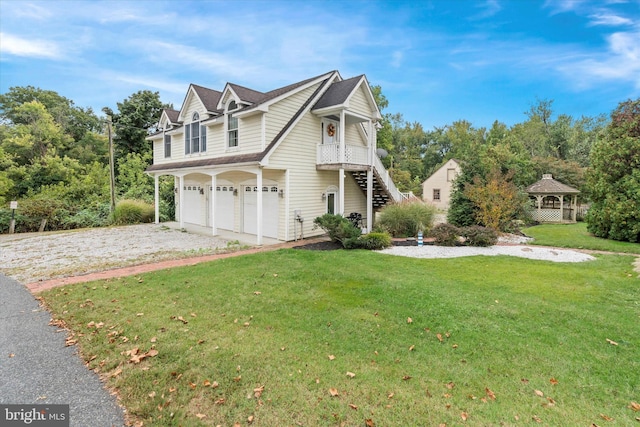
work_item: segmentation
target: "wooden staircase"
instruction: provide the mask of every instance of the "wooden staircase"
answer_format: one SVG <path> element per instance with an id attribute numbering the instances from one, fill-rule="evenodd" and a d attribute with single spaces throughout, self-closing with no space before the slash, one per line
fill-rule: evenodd
<path id="1" fill-rule="evenodd" d="M 379 210 L 390 202 L 394 202 L 394 199 L 375 168 L 374 169 L 374 173 L 372 205 L 374 210 Z M 351 174 L 360 188 L 366 196 L 367 190 L 367 171 L 352 171 Z"/>

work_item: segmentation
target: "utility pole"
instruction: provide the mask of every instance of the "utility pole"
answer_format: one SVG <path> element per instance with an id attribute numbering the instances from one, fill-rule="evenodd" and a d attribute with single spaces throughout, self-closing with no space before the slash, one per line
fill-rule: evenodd
<path id="1" fill-rule="evenodd" d="M 114 154 L 112 134 L 112 119 L 110 115 L 107 115 L 107 123 L 109 146 L 109 151 L 110 173 L 110 211 L 112 214 L 115 210 L 115 181 L 114 158 Z"/>

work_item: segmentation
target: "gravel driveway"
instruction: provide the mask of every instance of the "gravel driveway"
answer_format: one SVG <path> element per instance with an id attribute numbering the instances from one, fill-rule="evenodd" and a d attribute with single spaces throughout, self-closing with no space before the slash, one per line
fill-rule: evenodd
<path id="1" fill-rule="evenodd" d="M 239 247 L 228 240 L 216 237 L 182 232 L 162 225 L 150 224 L 90 229 L 60 232 L 0 235 L 0 271 L 24 284 L 47 279 L 88 273 L 107 269 L 170 259 L 207 254 Z"/>

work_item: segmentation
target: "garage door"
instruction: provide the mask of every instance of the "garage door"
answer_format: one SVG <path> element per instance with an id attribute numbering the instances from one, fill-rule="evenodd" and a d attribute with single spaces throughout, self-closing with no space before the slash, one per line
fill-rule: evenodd
<path id="1" fill-rule="evenodd" d="M 279 205 L 278 190 L 278 186 L 262 186 L 263 210 L 263 236 L 267 237 L 278 238 L 278 233 Z M 249 234 L 257 234 L 257 195 L 258 187 L 252 186 L 245 186 L 242 188 L 243 198 L 243 232 Z"/>
<path id="2" fill-rule="evenodd" d="M 234 195 L 233 197 L 234 186 L 220 185 L 216 187 L 216 205 L 215 209 L 216 215 L 216 227 L 221 229 L 234 231 Z M 207 221 L 207 225 L 211 227 L 210 200 L 207 200 L 207 210 L 208 214 Z M 209 191 L 211 191 L 211 187 L 209 186 Z"/>
<path id="3" fill-rule="evenodd" d="M 192 224 L 204 225 L 203 209 L 204 195 L 200 194 L 200 190 L 202 187 L 195 185 L 188 185 L 183 188 L 184 194 L 184 207 L 183 212 L 184 218 L 184 222 Z"/>

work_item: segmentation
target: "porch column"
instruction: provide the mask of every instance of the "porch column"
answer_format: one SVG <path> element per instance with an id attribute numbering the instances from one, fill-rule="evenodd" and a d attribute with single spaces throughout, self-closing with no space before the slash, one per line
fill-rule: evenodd
<path id="1" fill-rule="evenodd" d="M 288 168 L 285 172 L 285 225 L 285 241 L 289 241 L 289 232 L 290 226 L 289 219 L 290 211 L 289 213 L 290 205 L 289 199 L 290 189 L 290 171 Z"/>
<path id="2" fill-rule="evenodd" d="M 155 224 L 159 224 L 159 175 L 155 173 L 154 178 L 154 198 L 155 218 Z"/>
<path id="3" fill-rule="evenodd" d="M 345 114 L 343 109 L 340 114 L 339 133 L 339 162 L 344 164 L 345 160 L 345 137 L 346 133 L 345 126 Z"/>
<path id="4" fill-rule="evenodd" d="M 577 196 L 575 195 L 573 195 L 571 204 L 572 208 L 572 220 L 573 222 L 577 222 Z"/>
<path id="5" fill-rule="evenodd" d="M 262 168 L 258 168 L 257 177 L 257 187 L 258 191 L 257 196 L 257 241 L 257 245 L 262 245 L 263 235 L 263 193 L 262 189 L 263 183 Z"/>
<path id="6" fill-rule="evenodd" d="M 563 197 L 565 196 L 561 195 L 559 196 L 560 200 L 560 222 L 562 222 L 564 221 L 563 208 L 564 202 Z"/>
<path id="7" fill-rule="evenodd" d="M 344 217 L 345 213 L 344 209 L 345 195 L 344 187 L 345 181 L 345 173 L 344 168 L 340 168 L 339 171 L 339 200 L 338 213 Z"/>
<path id="8" fill-rule="evenodd" d="M 367 228 L 367 233 L 371 233 L 373 221 L 373 208 L 372 204 L 373 198 L 373 179 L 374 157 L 376 153 L 375 143 L 376 139 L 374 135 L 375 133 L 375 128 L 371 119 L 368 122 L 368 127 L 367 131 L 369 148 L 368 157 L 367 182 L 367 208 L 366 212 L 367 222 L 366 226 Z"/>
<path id="9" fill-rule="evenodd" d="M 536 195 L 537 203 L 537 211 L 538 209 L 537 221 L 541 222 L 542 215 L 541 212 L 541 208 L 542 204 L 543 196 L 539 195 Z"/>
<path id="10" fill-rule="evenodd" d="M 211 216 L 210 218 L 212 230 L 212 235 L 217 235 L 216 218 L 215 204 L 216 196 L 217 175 L 211 175 L 211 189 L 210 204 L 211 202 L 210 210 Z"/>
<path id="11" fill-rule="evenodd" d="M 184 175 L 181 175 L 179 180 L 180 184 L 179 189 L 179 225 L 181 229 L 184 228 Z"/>
<path id="12" fill-rule="evenodd" d="M 371 233 L 372 229 L 373 217 L 373 209 L 372 205 L 373 199 L 373 165 L 369 165 L 367 172 L 367 209 L 366 213 L 367 219 L 367 233 Z"/>

